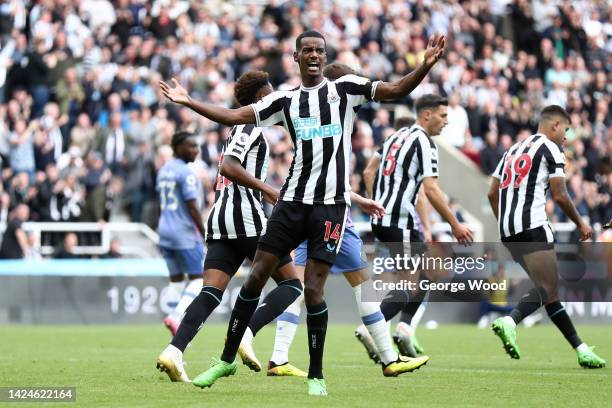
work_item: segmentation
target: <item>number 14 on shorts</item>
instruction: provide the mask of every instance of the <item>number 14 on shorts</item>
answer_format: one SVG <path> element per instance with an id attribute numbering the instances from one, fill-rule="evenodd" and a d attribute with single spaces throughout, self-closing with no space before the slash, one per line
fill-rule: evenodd
<path id="1" fill-rule="evenodd" d="M 339 241 L 340 237 L 340 231 L 341 225 L 337 223 L 335 225 L 330 221 L 325 221 L 325 231 L 324 240 L 327 244 L 327 250 L 330 252 L 334 252 Z M 331 244 L 329 241 L 336 241 Z M 333 225 L 333 230 L 332 228 Z"/>

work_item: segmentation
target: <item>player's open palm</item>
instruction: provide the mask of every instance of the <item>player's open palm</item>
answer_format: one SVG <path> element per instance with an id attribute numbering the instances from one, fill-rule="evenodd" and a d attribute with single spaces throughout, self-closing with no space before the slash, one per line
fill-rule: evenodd
<path id="1" fill-rule="evenodd" d="M 178 82 L 175 78 L 172 78 L 173 87 L 163 81 L 159 81 L 160 88 L 165 97 L 171 101 L 180 104 L 184 104 L 188 103 L 189 99 L 189 95 L 187 90 L 181 85 Z"/>
<path id="2" fill-rule="evenodd" d="M 472 244 L 473 240 L 473 236 L 472 232 L 470 228 L 464 224 L 460 224 L 451 230 L 453 234 L 459 243 L 466 245 Z"/>
<path id="3" fill-rule="evenodd" d="M 429 40 L 427 47 L 424 54 L 424 63 L 427 65 L 433 65 L 441 58 L 444 53 L 446 46 L 446 39 L 444 35 L 432 35 Z"/>

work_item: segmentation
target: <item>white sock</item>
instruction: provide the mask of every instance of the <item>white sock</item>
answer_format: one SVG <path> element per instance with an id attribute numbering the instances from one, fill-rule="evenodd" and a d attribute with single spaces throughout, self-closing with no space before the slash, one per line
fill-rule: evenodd
<path id="1" fill-rule="evenodd" d="M 411 320 L 410 326 L 412 329 L 413 333 L 415 333 L 418 325 L 419 325 L 420 321 L 423 316 L 426 309 L 427 302 L 423 302 L 419 307 Z"/>
<path id="2" fill-rule="evenodd" d="M 300 314 L 301 312 L 301 304 L 305 298 L 301 294 L 277 319 L 275 341 L 272 355 L 270 360 L 277 365 L 281 365 L 289 362 L 288 353 L 296 332 Z"/>
<path id="3" fill-rule="evenodd" d="M 353 288 L 361 320 L 368 330 L 378 350 L 381 360 L 385 365 L 393 361 L 397 361 L 398 355 L 393 347 L 391 338 L 386 321 L 380 310 L 380 303 L 363 301 L 361 296 L 362 286 L 365 282 L 354 287 Z"/>
<path id="4" fill-rule="evenodd" d="M 576 351 L 581 352 L 586 352 L 590 350 L 587 344 L 585 343 L 581 343 L 577 348 L 576 346 Z"/>
<path id="5" fill-rule="evenodd" d="M 513 327 L 516 327 L 516 324 L 512 318 L 513 317 L 508 316 L 504 316 L 503 319 L 503 320 L 509 324 Z"/>
<path id="6" fill-rule="evenodd" d="M 202 278 L 190 280 L 182 294 L 178 304 L 171 314 L 171 318 L 175 319 L 176 321 L 180 322 L 186 310 L 194 299 L 197 297 L 202 290 L 203 282 Z"/>
<path id="7" fill-rule="evenodd" d="M 184 290 L 186 282 L 184 280 L 179 282 L 170 282 L 168 286 L 167 295 L 167 304 L 170 310 L 172 310 L 177 307 L 179 300 L 180 302 L 181 295 Z"/>
<path id="8" fill-rule="evenodd" d="M 242 342 L 249 344 L 252 344 L 253 338 L 254 336 L 252 331 L 248 326 L 245 332 L 241 341 Z"/>
<path id="9" fill-rule="evenodd" d="M 174 359 L 182 360 L 183 353 L 176 347 L 171 344 L 169 344 L 163 352 L 163 354 L 168 355 Z"/>

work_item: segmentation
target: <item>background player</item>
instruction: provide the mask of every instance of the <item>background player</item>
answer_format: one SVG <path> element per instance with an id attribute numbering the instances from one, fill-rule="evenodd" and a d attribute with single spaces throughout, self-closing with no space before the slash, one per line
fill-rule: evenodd
<path id="1" fill-rule="evenodd" d="M 243 334 L 256 307 L 262 289 L 281 257 L 297 247 L 304 239 L 308 239 L 308 260 L 305 273 L 305 291 L 310 360 L 307 385 L 309 395 L 327 395 L 322 369 L 323 350 L 327 325 L 327 307 L 323 298 L 323 288 L 331 265 L 340 246 L 350 199 L 349 164 L 351 145 L 350 140 L 356 109 L 368 100 L 385 100 L 403 97 L 413 90 L 443 54 L 446 38 L 435 36 L 431 38 L 424 54 L 424 62 L 413 72 L 392 84 L 380 81 L 373 83 L 364 77 L 346 76 L 330 83 L 321 74 L 326 61 L 325 38 L 317 31 L 307 31 L 297 36 L 294 60 L 299 64 L 302 84 L 299 88 L 288 91 L 277 91 L 250 107 L 231 109 L 193 101 L 183 88 L 170 88 L 166 83 L 160 82 L 162 92 L 172 101 L 183 104 L 212 120 L 229 125 L 255 123 L 259 126 L 283 125 L 289 133 L 295 145 L 295 154 L 288 177 L 281 191 L 280 200 L 274 208 L 265 233 L 261 238 L 252 268 L 234 308 L 228 329 L 228 339 L 219 362 L 194 380 L 194 384 L 204 387 L 212 385 L 218 378 L 233 374 L 236 369 L 235 357 Z"/>
<path id="2" fill-rule="evenodd" d="M 402 128 L 386 139 L 378 153 L 372 157 L 364 173 L 366 187 L 371 196 L 385 207 L 385 216 L 371 218 L 372 231 L 376 237 L 388 247 L 391 257 L 417 254 L 421 254 L 423 249 L 421 234 L 417 231 L 416 216 L 417 198 L 422 184 L 426 196 L 432 205 L 451 226 L 453 234 L 460 243 L 470 243 L 473 239 L 470 229 L 459 222 L 447 203 L 437 181 L 438 173 L 438 156 L 437 147 L 430 137 L 438 135 L 447 123 L 447 99 L 434 94 L 426 94 L 415 102 L 417 121 L 411 128 Z M 411 339 L 410 321 L 418 309 L 426 293 L 422 291 L 413 292 L 410 299 L 406 291 L 395 290 L 390 292 L 381 303 L 381 310 L 388 322 L 402 309 L 402 319 L 396 329 L 394 337 L 401 354 L 416 355 Z M 418 277 L 408 275 L 406 279 L 413 279 Z"/>
<path id="3" fill-rule="evenodd" d="M 179 299 L 178 303 L 170 315 L 164 319 L 164 323 L 174 336 L 182 316 L 189 305 L 201 290 L 202 284 L 202 271 L 205 252 L 203 241 L 205 236 L 205 231 L 200 212 L 199 197 L 200 191 L 199 182 L 194 172 L 187 164 L 193 162 L 199 154 L 199 148 L 195 136 L 188 132 L 177 132 L 172 139 L 172 147 L 175 158 L 164 165 L 160 170 L 157 177 L 156 186 L 160 202 L 160 215 L 158 227 L 160 242 L 160 251 L 167 265 L 170 274 L 169 297 Z M 187 274 L 189 280 L 185 288 L 184 275 Z"/>
<path id="4" fill-rule="evenodd" d="M 502 242 L 507 246 L 513 257 L 525 270 L 536 286 L 521 298 L 518 304 L 509 315 L 496 319 L 492 325 L 492 330 L 501 340 L 504 348 L 511 358 L 519 359 L 521 354 L 516 341 L 516 324 L 544 305 L 549 317 L 576 351 L 580 366 L 587 368 L 602 368 L 607 363 L 580 339 L 569 316 L 559 300 L 556 256 L 553 245 L 554 237 L 545 212 L 546 194 L 549 188 L 553 199 L 578 228 L 582 242 L 592 237 L 592 228 L 582 220 L 566 190 L 564 169 L 565 157 L 561 149 L 571 118 L 564 109 L 556 105 L 549 105 L 542 110 L 537 133 L 514 145 L 504 154 L 493 174 L 489 195 L 491 207 L 497 219 Z"/>
<path id="5" fill-rule="evenodd" d="M 270 149 L 261 129 L 252 125 L 240 125 L 232 128 L 223 150 L 217 176 L 215 202 L 209 214 L 207 239 L 208 251 L 205 262 L 203 287 L 187 311 L 173 339 L 158 358 L 157 366 L 161 371 L 165 371 L 172 381 L 190 381 L 183 367 L 183 352 L 213 311 L 220 303 L 224 292 L 230 280 L 246 258 L 253 260 L 259 237 L 266 223 L 261 196 L 273 203 L 277 201 L 278 191 L 265 183 Z M 280 285 L 268 295 L 260 308 L 260 317 L 265 324 L 271 321 L 291 303 L 295 292 L 301 293 L 301 284 L 293 267 L 290 256 L 286 255 L 278 262 L 278 269 L 274 276 Z M 240 76 L 233 91 L 236 99 L 242 106 L 256 102 L 272 91 L 267 72 L 253 71 Z"/>

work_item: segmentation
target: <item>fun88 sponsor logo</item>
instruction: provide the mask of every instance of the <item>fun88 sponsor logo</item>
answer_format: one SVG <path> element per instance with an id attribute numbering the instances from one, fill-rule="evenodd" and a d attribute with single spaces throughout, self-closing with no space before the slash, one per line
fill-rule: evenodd
<path id="1" fill-rule="evenodd" d="M 320 126 L 320 119 L 317 117 L 307 117 L 305 118 L 296 118 L 292 120 L 293 125 L 295 130 L 297 139 L 308 140 L 319 137 L 322 138 L 326 138 L 341 135 L 342 129 L 339 124 L 331 124 Z"/>

